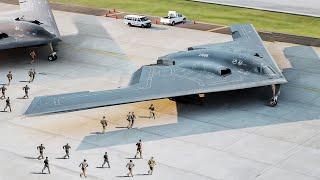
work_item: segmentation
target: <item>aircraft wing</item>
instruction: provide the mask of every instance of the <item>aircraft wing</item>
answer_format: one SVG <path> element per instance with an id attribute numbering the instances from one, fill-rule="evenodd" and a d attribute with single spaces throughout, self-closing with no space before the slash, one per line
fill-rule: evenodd
<path id="1" fill-rule="evenodd" d="M 268 77 L 262 78 L 257 75 L 252 74 L 235 70 L 232 74 L 226 77 L 217 76 L 217 75 L 197 69 L 188 69 L 180 67 L 170 66 L 160 66 L 156 65 L 152 66 L 144 66 L 133 74 L 130 85 L 126 88 L 95 92 L 84 92 L 37 97 L 33 101 L 25 113 L 25 115 L 38 115 L 52 113 L 72 111 L 115 105 L 142 101 L 181 96 L 204 93 L 224 91 L 276 84 L 281 84 L 286 82 L 285 78 L 273 79 L 269 79 Z M 199 64 L 197 65 L 200 67 L 203 65 Z"/>
<path id="2" fill-rule="evenodd" d="M 259 36 L 251 25 L 232 25 L 231 29 L 236 32 L 233 37 L 236 43 L 240 42 L 238 48 L 234 47 L 227 49 L 216 47 L 207 48 L 175 53 L 160 57 L 157 64 L 144 66 L 135 72 L 132 76 L 129 86 L 125 88 L 95 92 L 84 92 L 37 97 L 33 101 L 25 113 L 27 115 L 37 115 L 60 112 L 73 111 L 129 103 L 150 100 L 206 93 L 225 91 L 265 86 L 286 83 L 286 80 L 263 44 L 260 38 L 253 36 Z M 218 46 L 231 46 L 229 41 L 225 45 L 221 44 Z M 248 47 L 248 51 L 244 52 L 242 51 Z M 259 56 L 251 53 L 260 53 Z"/>

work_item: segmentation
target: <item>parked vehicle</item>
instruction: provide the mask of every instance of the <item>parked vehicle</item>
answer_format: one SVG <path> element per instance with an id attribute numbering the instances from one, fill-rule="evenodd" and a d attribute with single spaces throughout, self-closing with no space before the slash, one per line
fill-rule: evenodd
<path id="1" fill-rule="evenodd" d="M 135 26 L 142 27 L 142 28 L 146 27 L 150 28 L 151 26 L 151 22 L 147 17 L 138 15 L 128 15 L 124 17 L 124 24 L 128 25 L 129 26 Z"/>
<path id="2" fill-rule="evenodd" d="M 184 21 L 186 21 L 186 17 L 185 16 L 181 14 L 176 12 L 177 11 L 168 11 L 168 16 L 161 18 L 160 21 L 161 23 L 174 26 L 175 24 L 180 23 Z"/>

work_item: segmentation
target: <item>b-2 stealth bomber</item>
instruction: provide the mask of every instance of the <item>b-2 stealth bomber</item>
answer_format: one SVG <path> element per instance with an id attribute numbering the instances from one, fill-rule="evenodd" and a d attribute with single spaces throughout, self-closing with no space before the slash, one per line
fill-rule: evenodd
<path id="1" fill-rule="evenodd" d="M 174 100 L 178 100 L 186 96 L 197 96 L 200 94 L 266 86 L 272 86 L 273 96 L 269 102 L 270 106 L 277 106 L 277 100 L 280 93 L 280 85 L 287 82 L 274 60 L 264 45 L 259 35 L 251 24 L 243 24 L 239 25 L 230 25 L 233 41 L 224 43 L 203 45 L 188 48 L 188 51 L 174 53 L 159 58 L 156 64 L 147 65 L 140 68 L 133 74 L 129 85 L 125 88 L 95 92 L 84 92 L 37 97 L 33 101 L 25 113 L 27 115 L 37 115 L 60 112 L 73 111 L 135 102 L 165 98 L 169 98 Z"/>
<path id="2" fill-rule="evenodd" d="M 52 61 L 57 59 L 56 53 L 52 45 L 60 41 L 60 34 L 50 7 L 48 0 L 19 0 L 20 7 L 20 11 L 10 14 L 7 12 L 3 14 L 0 14 L 0 50 L 13 49 L 13 48 L 30 47 L 36 46 L 49 45 L 52 52 L 48 56 L 48 60 Z"/>

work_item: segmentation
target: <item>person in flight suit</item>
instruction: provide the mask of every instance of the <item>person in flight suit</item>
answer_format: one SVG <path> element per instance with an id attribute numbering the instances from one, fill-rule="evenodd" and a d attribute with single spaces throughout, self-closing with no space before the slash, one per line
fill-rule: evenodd
<path id="1" fill-rule="evenodd" d="M 102 169 L 107 162 L 109 169 L 110 167 L 109 160 L 108 159 L 108 155 L 106 151 L 104 157 L 103 155 L 104 161 L 103 165 L 102 163 Z"/>
<path id="2" fill-rule="evenodd" d="M 6 105 L 4 109 L 5 112 L 8 107 L 9 107 L 10 111 L 11 112 L 12 112 L 11 107 L 10 100 L 9 96 L 6 101 Z"/>
<path id="3" fill-rule="evenodd" d="M 33 82 L 37 73 L 36 72 L 34 68 L 32 71 L 31 83 L 32 82 Z"/>
<path id="4" fill-rule="evenodd" d="M 155 120 L 155 108 L 152 103 L 150 107 L 149 106 L 150 113 L 150 117 L 148 118 L 154 118 Z"/>
<path id="5" fill-rule="evenodd" d="M 42 160 L 44 157 L 43 156 L 43 152 L 45 148 L 42 143 L 41 145 L 37 147 L 37 151 L 38 149 L 40 154 L 39 156 L 38 159 L 39 161 L 41 157 Z"/>
<path id="6" fill-rule="evenodd" d="M 86 178 L 87 177 L 86 174 L 86 169 L 88 166 L 88 162 L 87 164 L 86 159 L 83 159 L 85 160 L 81 163 L 80 163 L 79 167 L 81 167 L 82 173 L 81 172 L 80 177 L 84 176 Z"/>
<path id="7" fill-rule="evenodd" d="M 2 99 L 6 99 L 5 94 L 5 92 L 7 89 L 4 84 L 0 89 L 1 89 L 2 95 L 0 98 Z"/>
<path id="8" fill-rule="evenodd" d="M 127 163 L 126 167 L 128 168 L 129 172 L 127 174 L 128 178 L 130 174 L 133 178 L 133 174 L 132 170 L 135 165 L 133 163 L 131 159 L 130 162 Z"/>
<path id="9" fill-rule="evenodd" d="M 32 82 L 33 74 L 33 70 L 31 68 L 28 73 L 29 79 L 29 81 L 27 82 L 31 83 Z"/>
<path id="10" fill-rule="evenodd" d="M 150 170 L 148 172 L 149 175 L 152 175 L 153 173 L 154 167 L 156 164 L 156 163 L 153 157 L 151 157 L 151 158 L 148 162 L 148 163 Z"/>
<path id="11" fill-rule="evenodd" d="M 33 64 L 34 60 L 35 60 L 36 54 L 34 50 L 30 53 L 31 60 L 30 64 Z"/>
<path id="12" fill-rule="evenodd" d="M 140 159 L 142 159 L 142 145 L 141 138 L 138 143 L 136 143 L 137 148 L 137 152 L 136 153 L 135 158 L 137 158 L 137 155 L 140 154 Z"/>
<path id="13" fill-rule="evenodd" d="M 67 142 L 67 144 L 63 146 L 63 150 L 64 148 L 66 153 L 64 157 L 66 159 L 67 156 L 69 160 L 70 157 L 69 152 L 69 151 L 71 148 L 71 147 Z"/>
<path id="14" fill-rule="evenodd" d="M 131 123 L 130 128 L 132 128 L 134 124 L 135 118 L 136 120 L 136 117 L 133 111 L 131 114 Z"/>
<path id="15" fill-rule="evenodd" d="M 129 112 L 129 114 L 127 116 L 128 125 L 127 128 L 129 129 L 131 126 L 132 121 L 131 123 L 132 119 L 131 112 Z"/>
<path id="16" fill-rule="evenodd" d="M 23 98 L 29 98 L 28 93 L 28 92 L 30 88 L 29 89 L 28 85 L 27 85 L 23 87 L 24 92 L 25 90 L 25 96 L 24 94 Z"/>
<path id="17" fill-rule="evenodd" d="M 103 116 L 103 118 L 100 122 L 102 125 L 103 131 L 102 129 L 102 134 L 106 133 L 105 132 L 106 126 L 107 126 L 107 122 L 105 118 L 105 116 Z"/>
<path id="18" fill-rule="evenodd" d="M 50 175 L 49 161 L 47 156 L 46 159 L 44 161 L 44 168 L 42 170 L 42 174 L 43 172 L 46 168 L 47 168 Z"/>
<path id="19" fill-rule="evenodd" d="M 8 82 L 8 86 L 9 86 L 13 78 L 13 76 L 10 70 L 8 74 L 7 73 Z"/>

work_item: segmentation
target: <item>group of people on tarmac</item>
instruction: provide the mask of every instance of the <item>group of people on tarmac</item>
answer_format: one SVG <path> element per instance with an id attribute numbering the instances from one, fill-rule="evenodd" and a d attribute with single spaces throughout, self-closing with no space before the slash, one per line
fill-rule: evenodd
<path id="1" fill-rule="evenodd" d="M 135 112 L 129 112 L 129 114 L 127 116 L 128 126 L 127 127 L 128 129 L 133 127 L 135 119 L 136 119 L 136 117 L 134 113 Z"/>
<path id="2" fill-rule="evenodd" d="M 87 177 L 86 172 L 86 171 L 89 166 L 86 159 L 84 159 L 83 162 L 80 163 L 79 166 L 81 169 L 80 177 Z M 152 175 L 155 167 L 156 163 L 153 157 L 152 156 L 150 160 L 148 160 L 149 171 L 148 169 L 148 175 Z M 129 176 L 133 177 L 133 169 L 135 166 L 135 165 L 131 159 L 126 165 L 126 168 L 128 168 L 128 172 L 127 175 L 129 178 Z M 138 159 L 143 159 L 142 156 L 142 143 L 141 138 L 137 144 L 136 142 L 137 150 L 137 151 L 134 158 L 137 159 L 137 156 L 140 155 L 140 158 Z M 47 156 L 44 161 L 44 166 L 41 172 L 44 173 L 44 169 L 45 171 L 47 169 L 49 174 L 51 174 L 50 169 L 49 163 L 49 159 Z M 108 164 L 108 168 L 111 168 L 109 161 L 108 153 L 106 151 L 105 154 L 103 156 L 103 163 L 100 168 L 104 168 L 104 164 Z M 38 160 L 44 159 L 43 153 L 44 153 L 45 148 L 42 143 L 41 145 L 37 147 L 37 150 L 39 150 L 40 156 L 39 154 Z M 64 148 L 66 155 L 65 153 L 64 159 L 68 158 L 69 159 L 70 158 L 69 151 L 71 148 L 71 147 L 68 143 L 62 147 Z"/>
<path id="3" fill-rule="evenodd" d="M 129 115 L 128 113 L 126 120 L 127 118 L 128 123 L 127 127 L 128 129 L 133 128 L 134 122 L 136 118 L 135 114 L 133 113 L 135 112 L 129 112 Z M 102 134 L 104 134 L 106 130 L 107 125 L 107 121 L 105 116 L 103 116 L 102 120 L 100 122 L 102 126 Z M 155 120 L 155 108 L 153 104 L 151 104 L 150 108 L 149 106 L 150 114 L 149 118 L 154 118 Z"/>
<path id="4" fill-rule="evenodd" d="M 38 149 L 40 154 L 37 159 L 39 160 L 44 159 L 43 152 L 44 154 L 45 147 L 43 145 L 42 143 L 41 145 L 37 147 L 37 151 Z M 69 151 L 71 148 L 71 147 L 67 142 L 67 144 L 63 146 L 63 150 L 64 149 L 66 154 L 65 155 L 63 158 L 66 159 L 68 156 L 68 160 L 70 158 Z M 49 160 L 47 156 L 44 161 L 44 168 L 42 169 L 42 173 L 44 173 L 44 170 L 47 169 L 48 169 L 48 172 L 50 175 L 51 171 L 50 173 Z"/>
<path id="5" fill-rule="evenodd" d="M 0 86 L 1 94 L 2 94 L 0 98 L 1 100 L 6 99 L 6 103 L 5 107 L 3 111 L 6 112 L 6 109 L 9 108 L 10 112 L 12 112 L 10 100 L 10 97 L 6 97 L 6 95 L 7 87 L 5 86 L 10 86 L 11 83 L 13 78 L 13 75 L 11 71 L 9 71 L 9 73 L 7 75 L 8 83 L 5 85 L 4 83 L 1 88 Z M 28 73 L 29 78 L 30 78 L 28 82 L 30 83 L 33 82 L 37 73 L 36 73 L 35 69 L 30 69 Z M 27 85 L 22 88 L 24 90 L 25 94 L 22 99 L 29 98 L 29 93 L 30 87 Z"/>

